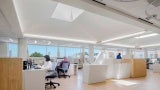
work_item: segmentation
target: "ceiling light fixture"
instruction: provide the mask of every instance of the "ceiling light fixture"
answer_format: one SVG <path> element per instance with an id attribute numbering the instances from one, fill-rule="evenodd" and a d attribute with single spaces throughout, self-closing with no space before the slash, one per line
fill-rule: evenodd
<path id="1" fill-rule="evenodd" d="M 81 15 L 84 11 L 84 10 L 77 8 L 67 5 L 60 3 L 58 3 L 56 8 L 54 12 L 51 17 L 57 19 L 66 21 L 71 22 L 72 22 Z"/>
<path id="2" fill-rule="evenodd" d="M 34 43 L 37 44 L 37 41 L 35 39 Z"/>
<path id="3" fill-rule="evenodd" d="M 135 33 L 122 36 L 110 39 L 102 41 L 101 43 L 104 43 L 113 41 L 122 39 L 132 37 L 138 35 L 140 35 L 146 32 L 147 31 L 141 31 L 143 32 L 139 32 Z"/>
<path id="4" fill-rule="evenodd" d="M 9 41 L 12 42 L 13 42 L 13 39 L 10 38 Z"/>
<path id="5" fill-rule="evenodd" d="M 143 38 L 152 37 L 158 35 L 158 33 L 150 33 L 152 34 L 141 35 L 143 36 L 133 37 L 137 39 Z"/>
<path id="6" fill-rule="evenodd" d="M 115 46 L 120 47 L 130 48 L 134 48 L 135 46 L 128 45 L 120 44 L 111 43 L 107 43 L 103 45 Z"/>
<path id="7" fill-rule="evenodd" d="M 24 34 L 24 37 L 36 38 L 45 39 L 50 39 L 59 40 L 68 41 L 75 42 L 86 43 L 95 44 L 97 42 L 95 41 L 80 40 L 76 39 L 64 38 L 59 37 L 45 36 L 40 35 L 28 34 Z"/>
<path id="8" fill-rule="evenodd" d="M 141 48 L 145 48 L 150 47 L 160 46 L 160 43 L 156 43 L 158 44 L 153 44 L 145 45 L 141 45 Z"/>

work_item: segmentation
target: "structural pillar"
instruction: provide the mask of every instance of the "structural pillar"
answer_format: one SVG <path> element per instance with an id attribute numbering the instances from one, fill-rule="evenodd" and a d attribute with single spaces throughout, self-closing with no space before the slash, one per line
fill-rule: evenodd
<path id="1" fill-rule="evenodd" d="M 57 58 L 61 57 L 60 56 L 60 51 L 58 46 L 57 48 Z"/>
<path id="2" fill-rule="evenodd" d="M 133 56 L 132 49 L 127 48 L 126 51 L 126 58 L 133 58 Z"/>
<path id="3" fill-rule="evenodd" d="M 83 64 L 85 61 L 85 50 L 83 46 L 81 49 L 81 54 L 80 59 L 82 62 Z"/>
<path id="4" fill-rule="evenodd" d="M 93 45 L 89 45 L 89 63 L 93 63 L 94 61 L 94 46 Z"/>
<path id="5" fill-rule="evenodd" d="M 21 60 L 27 60 L 29 56 L 28 55 L 27 41 L 27 39 L 25 38 L 19 38 L 18 41 L 18 57 L 21 58 L 23 59 Z"/>
<path id="6" fill-rule="evenodd" d="M 148 53 L 147 49 L 144 49 L 144 58 L 148 58 Z"/>
<path id="7" fill-rule="evenodd" d="M 0 57 L 8 57 L 8 43 L 2 42 L 0 44 Z"/>

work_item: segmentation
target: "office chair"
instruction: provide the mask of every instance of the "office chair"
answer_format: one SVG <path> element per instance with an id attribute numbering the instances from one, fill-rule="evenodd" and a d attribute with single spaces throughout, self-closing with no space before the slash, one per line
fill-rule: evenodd
<path id="1" fill-rule="evenodd" d="M 67 75 L 67 73 L 69 69 L 70 63 L 68 62 L 64 62 L 63 61 L 62 66 L 61 68 L 57 68 L 58 76 L 59 78 L 62 77 L 66 78 L 68 76 L 70 79 L 70 75 Z"/>
<path id="2" fill-rule="evenodd" d="M 54 86 L 52 87 L 56 88 L 55 84 L 58 84 L 56 85 L 60 86 L 60 83 L 52 82 L 52 79 L 56 78 L 57 76 L 56 72 L 55 74 L 54 71 L 55 70 L 50 70 L 47 72 L 53 72 L 51 75 L 46 76 L 45 78 L 48 82 L 49 79 L 49 82 L 45 83 L 45 87 L 47 87 L 49 85 L 50 87 Z"/>

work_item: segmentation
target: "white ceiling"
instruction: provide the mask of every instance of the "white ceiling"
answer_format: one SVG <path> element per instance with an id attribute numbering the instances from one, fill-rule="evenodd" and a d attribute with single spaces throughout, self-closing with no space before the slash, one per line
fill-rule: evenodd
<path id="1" fill-rule="evenodd" d="M 19 24 L 17 17 L 17 15 L 15 11 L 14 6 L 12 2 L 12 0 L 0 0 L 0 37 L 22 37 L 22 34 Z"/>
<path id="2" fill-rule="evenodd" d="M 121 22 L 102 16 L 91 13 L 86 11 L 81 15 L 73 22 L 67 22 L 51 18 L 51 16 L 55 9 L 57 4 L 58 3 L 51 0 L 26 0 L 24 1 L 20 0 L 16 0 L 16 2 L 18 6 L 20 15 L 22 15 L 21 18 L 23 21 L 23 32 L 26 34 L 31 34 L 49 36 L 60 37 L 67 38 L 71 38 L 83 40 L 100 41 L 116 37 L 125 35 L 127 34 L 139 32 L 144 30 L 144 29 L 128 24 Z"/>
<path id="3" fill-rule="evenodd" d="M 80 8 L 86 11 L 80 15 L 76 20 L 72 22 L 68 22 L 56 19 L 51 18 L 52 15 L 57 5 L 57 0 L 13 0 L 0 0 L 0 10 L 2 11 L 2 15 L 0 12 L 0 21 L 1 19 L 0 26 L 0 36 L 11 37 L 17 36 L 18 37 L 22 36 L 22 34 L 30 34 L 43 36 L 47 36 L 63 38 L 83 40 L 92 41 L 98 42 L 114 38 L 147 30 L 155 32 L 160 32 L 160 31 L 159 27 L 155 27 L 155 26 L 140 22 L 136 19 L 132 17 L 132 16 L 139 18 L 146 18 L 144 11 L 145 8 L 147 4 L 146 0 L 141 0 L 134 2 L 119 2 L 112 0 L 104 0 L 107 5 L 107 6 L 98 5 L 91 0 L 58 0 L 60 2 Z M 138 44 L 141 45 L 151 44 L 156 43 L 160 43 L 159 38 L 160 36 L 156 36 L 154 37 L 147 38 L 145 39 L 141 39 L 137 40 L 132 37 L 113 41 L 110 43 L 129 45 L 133 46 Z M 76 46 L 77 45 L 81 43 L 79 43 L 75 44 L 67 42 L 62 41 L 52 40 L 54 45 L 58 43 L 60 45 L 65 45 L 66 43 L 66 46 L 72 44 Z M 151 19 L 150 21 L 154 23 L 158 26 L 160 25 L 159 21 L 156 21 Z M 43 40 L 39 40 L 40 44 L 49 42 L 49 41 L 45 39 Z M 34 37 L 33 39 L 29 38 L 29 43 L 34 43 Z M 10 8 L 13 7 L 14 2 L 15 8 Z M 8 8 L 5 10 L 6 5 Z M 42 41 L 46 40 L 45 42 Z M 108 8 L 111 7 L 113 8 Z M 115 11 L 118 10 L 120 11 Z M 11 11 L 13 12 L 8 12 Z M 124 13 L 119 13 L 122 12 Z M 36 39 L 38 38 L 37 36 Z M 151 40 L 152 42 L 149 41 Z"/>
<path id="4" fill-rule="evenodd" d="M 149 12 L 147 13 L 151 15 L 156 14 L 158 19 L 160 19 L 160 6 L 156 7 L 155 7 L 147 2 L 149 1 L 147 0 L 138 0 L 131 2 L 119 2 L 115 0 L 103 0 L 107 5 L 108 6 L 109 6 L 115 9 L 119 10 L 135 17 L 140 18 L 141 18 L 145 19 L 147 16 L 145 13 L 145 11 Z M 160 21 L 156 20 L 152 18 L 153 19 L 147 20 L 149 21 L 160 27 Z M 152 1 L 156 1 L 154 0 L 149 0 Z M 159 3 L 160 3 L 160 2 L 156 2 Z"/>

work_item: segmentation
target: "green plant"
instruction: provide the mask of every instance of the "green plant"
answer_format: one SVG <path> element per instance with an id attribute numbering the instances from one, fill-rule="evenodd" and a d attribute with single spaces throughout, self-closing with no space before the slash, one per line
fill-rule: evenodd
<path id="1" fill-rule="evenodd" d="M 30 57 L 43 57 L 43 54 L 42 54 L 38 52 L 35 52 L 31 54 Z"/>

